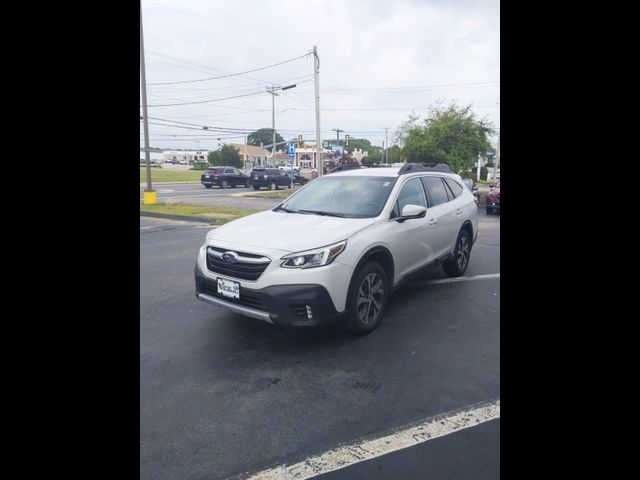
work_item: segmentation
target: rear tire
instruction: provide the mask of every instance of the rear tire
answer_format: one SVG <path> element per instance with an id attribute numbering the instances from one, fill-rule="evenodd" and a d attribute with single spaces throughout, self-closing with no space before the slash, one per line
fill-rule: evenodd
<path id="1" fill-rule="evenodd" d="M 224 189 L 228 188 L 228 184 L 226 180 L 223 180 L 221 183 L 221 188 Z"/>
<path id="2" fill-rule="evenodd" d="M 275 182 L 271 182 L 270 187 L 269 185 L 269 190 L 276 190 L 277 188 L 277 186 Z"/>
<path id="3" fill-rule="evenodd" d="M 494 211 L 493 207 L 486 206 L 486 211 L 487 215 L 493 214 L 494 212 Z"/>
<path id="4" fill-rule="evenodd" d="M 472 244 L 471 237 L 469 233 L 465 228 L 459 233 L 453 255 L 451 258 L 443 263 L 443 268 L 446 274 L 451 277 L 459 277 L 464 275 L 469 263 Z"/>
<path id="5" fill-rule="evenodd" d="M 246 187 L 244 188 L 249 188 L 250 186 L 250 182 L 248 181 L 246 181 L 244 186 Z"/>
<path id="6" fill-rule="evenodd" d="M 364 335 L 374 331 L 381 322 L 389 295 L 388 279 L 385 271 L 378 262 L 368 262 L 356 274 L 351 284 L 347 302 L 348 314 L 342 325 L 353 334 Z"/>
<path id="7" fill-rule="evenodd" d="M 260 187 L 258 186 L 253 186 L 253 189 L 256 191 L 260 190 Z"/>

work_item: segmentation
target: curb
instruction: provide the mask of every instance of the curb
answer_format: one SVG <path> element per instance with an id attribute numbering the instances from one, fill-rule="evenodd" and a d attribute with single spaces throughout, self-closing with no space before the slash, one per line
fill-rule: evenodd
<path id="1" fill-rule="evenodd" d="M 143 216 L 157 218 L 162 218 L 188 221 L 215 225 L 218 223 L 214 220 L 210 221 L 199 217 L 191 216 L 185 216 L 152 212 L 146 212 L 140 211 L 140 216 L 143 217 Z"/>
<path id="2" fill-rule="evenodd" d="M 153 182 L 152 185 L 173 185 L 192 184 L 199 184 L 202 182 L 198 181 L 185 181 L 181 182 Z M 140 183 L 140 187 L 146 187 L 146 183 Z"/>

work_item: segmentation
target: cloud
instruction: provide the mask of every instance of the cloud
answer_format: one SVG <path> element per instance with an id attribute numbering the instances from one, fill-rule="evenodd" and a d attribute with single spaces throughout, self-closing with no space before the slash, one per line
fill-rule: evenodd
<path id="1" fill-rule="evenodd" d="M 301 55 L 317 44 L 320 58 L 321 124 L 324 138 L 333 138 L 332 128 L 340 128 L 356 137 L 366 137 L 378 145 L 384 137 L 384 126 L 394 131 L 413 109 L 426 114 L 426 108 L 440 98 L 474 104 L 480 117 L 486 115 L 499 127 L 499 85 L 489 85 L 413 90 L 371 90 L 375 88 L 469 84 L 499 81 L 499 2 L 485 1 L 403 0 L 391 2 L 380 0 L 286 0 L 275 2 L 240 0 L 198 0 L 164 1 L 143 0 L 143 11 L 148 83 L 183 81 L 252 69 Z M 313 59 L 308 57 L 276 67 L 232 78 L 180 85 L 148 87 L 149 104 L 220 98 L 258 91 L 273 83 L 299 82 L 313 73 Z M 150 115 L 200 124 L 252 129 L 271 125 L 271 95 L 263 94 L 208 104 L 150 108 Z M 304 132 L 308 139 L 315 130 L 313 81 L 306 81 L 276 97 L 277 124 L 276 129 L 288 133 Z M 191 131 L 151 125 L 152 143 L 161 147 L 186 145 L 190 142 L 159 141 L 163 133 L 186 134 Z M 216 148 L 217 141 L 203 141 L 201 147 Z"/>

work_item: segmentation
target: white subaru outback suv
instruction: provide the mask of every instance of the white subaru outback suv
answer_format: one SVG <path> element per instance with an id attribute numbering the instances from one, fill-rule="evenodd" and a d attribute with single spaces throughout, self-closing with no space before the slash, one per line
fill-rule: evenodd
<path id="1" fill-rule="evenodd" d="M 294 326 L 310 326 L 341 320 L 353 333 L 366 334 L 375 329 L 380 322 L 391 292 L 430 264 L 441 263 L 447 275 L 462 276 L 468 265 L 472 246 L 477 237 L 477 207 L 473 195 L 458 176 L 445 167 L 413 163 L 402 167 L 350 170 L 320 177 L 300 189 L 275 208 L 233 221 L 209 232 L 197 258 L 195 269 L 196 297 L 200 300 L 247 316 L 274 324 Z"/>

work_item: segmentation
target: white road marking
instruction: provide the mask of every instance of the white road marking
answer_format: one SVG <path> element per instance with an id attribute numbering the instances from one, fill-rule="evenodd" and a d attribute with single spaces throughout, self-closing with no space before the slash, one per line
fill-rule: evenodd
<path id="1" fill-rule="evenodd" d="M 495 273 L 493 274 L 486 274 L 464 277 L 455 277 L 439 279 L 432 280 L 418 281 L 411 282 L 411 285 L 425 285 L 442 284 L 459 282 L 468 281 L 500 278 L 500 273 Z"/>
<path id="2" fill-rule="evenodd" d="M 318 455 L 310 457 L 299 463 L 279 466 L 248 476 L 240 476 L 249 480 L 302 480 L 340 469 L 399 450 L 412 446 L 496 419 L 500 419 L 500 400 L 470 406 L 465 409 L 430 418 L 419 424 L 402 428 L 392 434 L 371 440 L 359 442 L 339 447 Z"/>

